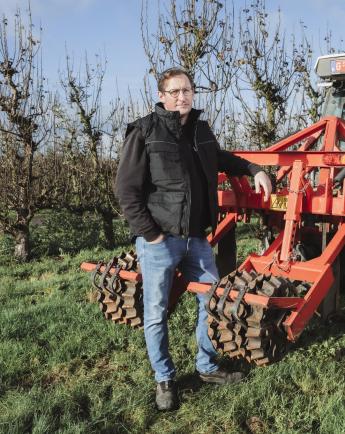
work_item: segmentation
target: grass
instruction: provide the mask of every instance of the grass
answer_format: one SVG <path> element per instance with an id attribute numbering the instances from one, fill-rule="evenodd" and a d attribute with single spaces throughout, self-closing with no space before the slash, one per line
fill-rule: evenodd
<path id="1" fill-rule="evenodd" d="M 345 405 L 343 397 L 345 378 L 345 325 L 341 322 L 325 327 L 317 321 L 312 322 L 295 347 L 281 362 L 265 368 L 254 368 L 224 359 L 220 362 L 234 369 L 243 368 L 248 374 L 246 380 L 241 384 L 230 387 L 220 387 L 200 384 L 194 373 L 194 357 L 196 349 L 194 330 L 196 315 L 193 294 L 185 294 L 170 321 L 171 352 L 177 367 L 181 401 L 180 409 L 171 413 L 159 413 L 154 408 L 154 381 L 146 355 L 145 345 L 142 331 L 114 325 L 104 319 L 96 304 L 88 275 L 78 269 L 83 260 L 108 258 L 118 251 L 108 251 L 99 248 L 81 251 L 73 256 L 66 254 L 56 258 L 48 257 L 35 260 L 28 264 L 18 264 L 9 260 L 0 266 L 0 433 L 164 433 L 341 433 L 345 432 Z M 257 247 L 251 233 L 240 228 L 239 257 L 244 258 L 250 249 Z"/>

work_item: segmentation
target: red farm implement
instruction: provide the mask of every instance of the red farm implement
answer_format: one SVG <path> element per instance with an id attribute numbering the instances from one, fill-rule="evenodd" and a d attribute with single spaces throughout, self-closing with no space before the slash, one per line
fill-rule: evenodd
<path id="1" fill-rule="evenodd" d="M 234 226 L 238 221 L 248 222 L 253 214 L 260 214 L 266 236 L 266 248 L 262 254 L 250 254 L 238 268 L 228 273 L 218 282 L 207 284 L 184 281 L 183 277 L 177 270 L 171 294 L 170 309 L 175 305 L 180 295 L 185 291 L 204 293 L 209 317 L 209 335 L 216 349 L 233 357 L 242 357 L 251 362 L 262 365 L 279 359 L 285 351 L 287 343 L 296 340 L 318 308 L 324 318 L 337 310 L 341 275 L 340 260 L 345 240 L 345 153 L 341 151 L 345 138 L 345 121 L 335 116 L 325 116 L 318 122 L 260 152 L 234 152 L 252 162 L 275 168 L 275 190 L 268 202 L 263 202 L 263 195 L 255 193 L 246 177 L 228 179 L 224 174 L 219 174 L 219 223 L 215 234 L 208 237 L 212 246 L 219 245 L 218 253 L 229 265 L 232 261 L 231 240 Z M 98 302 L 106 317 L 114 321 L 135 326 L 142 326 L 142 291 L 140 270 L 134 253 L 129 253 L 113 259 L 108 263 L 82 263 L 82 270 L 93 271 L 93 281 L 99 292 Z M 321 58 L 321 66 L 334 60 L 339 60 L 339 56 Z M 333 95 L 338 91 L 330 74 L 318 74 L 322 77 L 330 77 Z M 345 74 L 337 77 L 339 83 Z"/>

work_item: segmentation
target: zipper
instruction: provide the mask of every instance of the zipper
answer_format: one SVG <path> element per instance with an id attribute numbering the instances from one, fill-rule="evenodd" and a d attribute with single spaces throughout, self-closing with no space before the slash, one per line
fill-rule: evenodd
<path id="1" fill-rule="evenodd" d="M 183 232 L 184 236 L 188 236 L 189 232 L 189 224 L 191 208 L 191 188 L 189 176 L 187 173 L 186 181 L 188 184 L 188 188 L 186 194 L 187 209 L 184 218 L 185 216 L 185 223 Z M 196 139 L 198 121 L 196 121 L 193 138 L 193 142 L 192 146 L 194 151 L 198 154 L 198 158 L 201 158 L 200 157 L 198 153 L 198 147 Z"/>
<path id="2" fill-rule="evenodd" d="M 194 132 L 193 148 L 196 153 L 198 156 L 200 163 L 202 169 L 207 182 L 207 188 L 208 198 L 210 209 L 211 222 L 212 228 L 213 230 L 213 223 L 214 217 L 212 213 L 210 198 L 211 198 L 210 193 L 209 182 L 207 174 L 207 171 L 206 171 L 202 160 L 199 153 L 199 149 L 196 138 L 197 132 L 198 121 L 196 121 L 196 126 Z"/>
<path id="3" fill-rule="evenodd" d="M 189 178 L 188 180 L 188 184 L 187 201 L 187 210 L 186 217 L 186 231 L 185 235 L 188 236 L 189 232 L 189 224 L 191 208 L 191 188 Z M 200 158 L 201 165 L 203 168 L 199 153 L 198 152 L 198 147 L 196 139 L 198 123 L 198 120 L 196 120 L 193 138 L 193 145 L 192 143 L 193 150 L 197 153 L 199 160 Z"/>
<path id="4" fill-rule="evenodd" d="M 196 122 L 194 132 L 193 143 L 193 147 L 194 151 L 198 153 L 198 147 L 196 139 L 197 130 L 198 124 L 198 120 L 196 120 Z"/>
<path id="5" fill-rule="evenodd" d="M 190 182 L 189 175 L 190 174 L 186 173 L 186 181 L 188 185 L 187 187 L 186 196 L 187 207 L 186 211 L 184 215 L 185 224 L 183 225 L 184 227 L 182 231 L 184 236 L 187 237 L 189 233 L 189 225 L 191 206 L 191 187 Z"/>

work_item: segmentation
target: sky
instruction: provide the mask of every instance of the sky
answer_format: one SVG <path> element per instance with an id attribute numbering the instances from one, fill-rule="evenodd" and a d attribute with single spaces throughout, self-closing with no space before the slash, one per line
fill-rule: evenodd
<path id="1" fill-rule="evenodd" d="M 129 87 L 134 95 L 138 95 L 143 86 L 143 76 L 149 67 L 144 53 L 141 35 L 140 20 L 142 0 L 31 0 L 31 6 L 33 21 L 37 29 L 42 25 L 42 48 L 44 73 L 51 88 L 58 87 L 59 70 L 64 70 L 66 49 L 77 67 L 87 52 L 90 63 L 96 61 L 94 56 L 98 54 L 107 59 L 107 69 L 104 90 L 110 96 L 118 91 L 120 96 L 126 95 Z M 300 20 L 304 23 L 308 37 L 312 40 L 315 51 L 321 54 L 327 54 L 322 40 L 327 31 L 332 30 L 334 45 L 339 48 L 345 21 L 345 0 L 266 0 L 266 7 L 273 24 L 277 17 L 277 9 L 281 10 L 282 27 L 289 34 L 300 31 Z M 18 7 L 23 11 L 27 10 L 28 0 L 0 0 L 0 14 L 6 16 L 10 21 Z M 149 0 L 150 18 L 150 29 L 154 30 L 158 5 L 158 0 Z M 245 6 L 245 0 L 234 0 L 235 11 Z M 160 0 L 160 7 L 163 11 L 169 4 L 169 0 Z"/>

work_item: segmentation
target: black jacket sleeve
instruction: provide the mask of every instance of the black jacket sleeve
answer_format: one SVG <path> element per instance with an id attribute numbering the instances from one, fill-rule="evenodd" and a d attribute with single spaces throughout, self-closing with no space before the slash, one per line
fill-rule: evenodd
<path id="1" fill-rule="evenodd" d="M 147 189 L 147 183 L 149 179 L 148 160 L 147 154 L 145 148 L 145 140 L 139 128 L 134 128 L 127 136 L 123 146 L 115 184 L 115 194 L 118 198 L 120 206 L 129 224 L 131 231 L 134 235 L 141 235 L 148 241 L 154 240 L 162 231 L 153 219 L 146 205 L 145 200 Z"/>
<path id="2" fill-rule="evenodd" d="M 254 176 L 259 172 L 263 170 L 260 166 L 254 163 L 251 163 L 247 160 L 234 155 L 230 152 L 225 150 L 218 149 L 218 164 L 220 172 L 225 172 L 231 176 L 241 176 L 245 175 Z"/>
<path id="3" fill-rule="evenodd" d="M 241 176 L 245 175 L 254 176 L 259 172 L 263 170 L 260 166 L 254 163 L 251 163 L 247 160 L 234 155 L 231 152 L 221 149 L 219 144 L 211 128 L 209 127 L 210 132 L 213 137 L 216 144 L 218 156 L 218 172 L 224 172 L 230 176 Z"/>

